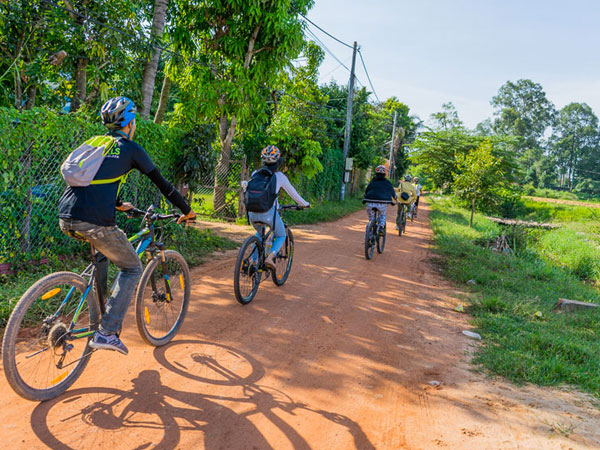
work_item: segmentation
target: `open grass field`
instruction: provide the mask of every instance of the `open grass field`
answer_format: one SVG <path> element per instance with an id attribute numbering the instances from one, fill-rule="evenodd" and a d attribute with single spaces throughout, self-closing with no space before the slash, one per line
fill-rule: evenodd
<path id="1" fill-rule="evenodd" d="M 431 202 L 433 210 L 432 221 L 436 250 L 443 258 L 443 266 L 445 274 L 469 290 L 467 311 L 472 314 L 474 324 L 483 337 L 483 343 L 474 359 L 492 373 L 503 376 L 517 383 L 531 382 L 541 385 L 572 385 L 600 397 L 600 310 L 561 314 L 552 311 L 559 297 L 600 303 L 600 294 L 596 287 L 600 279 L 600 239 L 593 213 L 584 208 L 550 204 L 532 205 L 526 219 L 563 222 L 566 226 L 550 231 L 527 231 L 505 228 L 477 215 L 472 229 L 468 227 L 469 212 L 453 205 L 449 199 L 435 197 Z M 514 251 L 499 253 L 489 247 L 503 232 Z"/>

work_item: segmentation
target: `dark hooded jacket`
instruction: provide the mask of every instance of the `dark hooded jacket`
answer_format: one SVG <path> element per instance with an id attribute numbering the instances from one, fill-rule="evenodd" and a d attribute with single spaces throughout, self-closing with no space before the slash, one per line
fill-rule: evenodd
<path id="1" fill-rule="evenodd" d="M 384 174 L 376 174 L 367 187 L 364 196 L 363 203 L 371 202 L 386 203 L 393 203 L 397 198 L 394 188 L 391 182 L 386 178 Z"/>

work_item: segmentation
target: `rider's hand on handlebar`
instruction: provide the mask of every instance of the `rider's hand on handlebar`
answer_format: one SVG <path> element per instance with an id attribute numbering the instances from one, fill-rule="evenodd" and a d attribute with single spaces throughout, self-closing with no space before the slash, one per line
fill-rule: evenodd
<path id="1" fill-rule="evenodd" d="M 125 212 L 130 210 L 134 208 L 134 205 L 129 202 L 123 202 L 120 206 L 116 206 L 116 209 L 119 211 Z"/>
<path id="2" fill-rule="evenodd" d="M 192 210 L 191 209 L 189 213 L 185 215 L 180 217 L 177 221 L 177 224 L 181 224 L 183 222 L 189 223 L 194 222 L 196 217 L 196 213 Z"/>

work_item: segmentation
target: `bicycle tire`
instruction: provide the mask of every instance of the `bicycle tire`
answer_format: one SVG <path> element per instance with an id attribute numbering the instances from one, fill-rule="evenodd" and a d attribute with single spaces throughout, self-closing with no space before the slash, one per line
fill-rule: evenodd
<path id="1" fill-rule="evenodd" d="M 51 297 L 55 297 L 62 289 L 57 286 L 70 286 L 83 295 L 87 287 L 87 281 L 79 275 L 71 272 L 57 272 L 48 275 L 35 282 L 23 295 L 16 305 L 7 323 L 2 345 L 3 366 L 8 383 L 17 394 L 26 399 L 34 401 L 45 401 L 55 398 L 63 393 L 78 379 L 88 362 L 92 352 L 88 345 L 91 335 L 87 339 L 81 338 L 81 345 L 76 346 L 83 349 L 81 355 L 75 350 L 74 356 L 78 358 L 63 367 L 56 366 L 56 371 L 52 368 L 50 363 L 36 363 L 45 366 L 48 381 L 52 386 L 48 388 L 41 388 L 35 387 L 23 379 L 24 366 L 28 365 L 26 361 L 30 360 L 32 365 L 43 358 L 47 359 L 57 356 L 56 349 L 63 344 L 69 345 L 66 340 L 60 340 L 62 336 L 56 338 L 54 349 L 51 353 L 46 353 L 52 348 L 48 343 L 54 330 L 62 332 L 57 326 L 68 327 L 58 316 L 51 329 L 42 324 L 37 331 L 33 327 L 21 328 L 22 323 L 33 304 L 38 298 L 48 306 Z M 96 326 L 100 319 L 100 309 L 94 289 L 90 289 L 86 298 L 89 314 L 88 322 L 91 330 Z M 48 346 L 46 350 L 38 351 L 17 361 L 17 344 L 23 350 L 27 347 L 27 353 L 34 350 L 30 346 L 34 343 L 38 344 L 34 348 L 43 348 L 40 344 Z M 28 339 L 28 344 L 18 343 L 20 329 L 22 339 Z M 70 373 L 63 370 L 70 365 L 74 367 Z M 79 300 L 76 295 L 73 302 L 78 304 Z M 60 302 L 60 297 L 56 297 L 53 301 Z M 67 304 L 61 311 L 68 311 Z M 86 314 L 79 314 L 83 321 Z M 33 336 L 32 331 L 36 331 L 37 335 Z M 33 372 L 38 375 L 38 368 Z M 72 351 L 73 347 L 64 353 Z M 69 342 L 79 341 L 76 339 Z M 53 293 L 50 297 L 46 296 Z M 58 376 L 54 375 L 59 372 Z"/>
<path id="2" fill-rule="evenodd" d="M 140 335 L 145 342 L 156 347 L 165 345 L 173 339 L 182 325 L 188 310 L 191 292 L 191 275 L 187 263 L 181 254 L 173 250 L 165 250 L 164 254 L 168 272 L 170 262 L 175 264 L 181 269 L 179 273 L 163 273 L 160 279 L 168 281 L 171 291 L 171 298 L 167 295 L 166 286 L 163 293 L 160 288 L 155 285 L 157 280 L 152 279 L 155 272 L 164 270 L 160 256 L 152 259 L 145 269 L 138 283 L 136 293 L 135 314 L 137 327 Z M 162 321 L 166 323 L 169 309 L 175 302 L 176 298 L 181 297 L 181 304 L 174 320 L 164 335 L 156 335 L 149 329 L 149 325 Z M 180 288 L 177 295 L 173 295 L 173 289 L 176 284 L 171 284 L 171 275 L 178 278 Z M 147 288 L 151 289 L 152 295 L 150 301 L 147 300 Z"/>
<path id="3" fill-rule="evenodd" d="M 251 302 L 257 293 L 260 282 L 261 273 L 259 267 L 264 258 L 263 253 L 263 247 L 261 241 L 257 236 L 254 235 L 247 238 L 242 245 L 236 259 L 234 271 L 234 291 L 236 299 L 240 304 L 245 305 Z M 250 292 L 246 296 L 242 292 L 242 286 L 240 277 L 246 277 L 250 280 L 251 286 Z M 246 252 L 251 246 L 255 246 L 258 251 L 256 262 L 250 263 L 249 259 L 254 250 L 252 250 L 246 259 L 244 256 Z M 246 266 L 247 274 L 244 274 L 242 269 L 247 258 Z M 248 274 L 252 267 L 254 268 L 254 274 Z"/>
<path id="4" fill-rule="evenodd" d="M 365 256 L 367 260 L 372 259 L 375 247 L 375 243 L 373 237 L 373 230 L 375 221 L 373 220 L 368 222 L 365 232 Z"/>
<path id="5" fill-rule="evenodd" d="M 399 206 L 401 209 L 400 213 L 397 216 L 398 235 L 401 236 L 404 231 L 405 225 L 405 210 L 404 206 Z"/>
<path id="6" fill-rule="evenodd" d="M 386 241 L 386 227 L 383 227 L 383 235 L 378 235 L 377 238 L 377 250 L 379 254 L 382 254 L 384 250 Z"/>
<path id="7" fill-rule="evenodd" d="M 290 228 L 286 226 L 286 240 L 284 246 L 285 251 L 285 255 L 282 259 L 286 261 L 285 270 L 283 274 L 278 273 L 278 267 L 276 263 L 276 270 L 272 272 L 272 279 L 275 285 L 279 286 L 283 286 L 287 280 L 291 271 L 293 261 L 294 249 L 294 240 L 292 232 Z M 281 258 L 278 254 L 277 259 Z"/>

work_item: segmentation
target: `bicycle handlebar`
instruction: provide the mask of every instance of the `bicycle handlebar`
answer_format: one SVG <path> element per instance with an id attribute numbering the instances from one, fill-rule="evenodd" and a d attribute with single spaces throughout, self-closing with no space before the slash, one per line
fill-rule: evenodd
<path id="1" fill-rule="evenodd" d="M 309 206 L 305 207 L 294 204 L 290 204 L 286 205 L 280 205 L 278 209 L 281 210 L 288 209 L 299 210 L 303 210 L 311 207 Z"/>
<path id="2" fill-rule="evenodd" d="M 149 217 L 150 221 L 164 220 L 173 219 L 171 218 L 178 219 L 184 215 L 180 213 L 165 214 L 165 215 L 156 213 L 151 215 L 154 209 L 154 205 L 151 205 L 146 212 L 135 207 L 129 210 L 124 211 L 128 217 L 132 218 L 137 217 Z"/>

